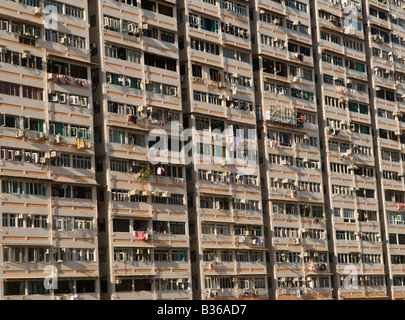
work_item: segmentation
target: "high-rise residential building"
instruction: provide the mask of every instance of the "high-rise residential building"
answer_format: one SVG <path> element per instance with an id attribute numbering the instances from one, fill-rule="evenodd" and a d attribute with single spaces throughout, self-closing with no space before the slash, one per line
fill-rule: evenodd
<path id="1" fill-rule="evenodd" d="M 267 299 L 268 294 L 264 239 L 266 229 L 263 222 L 256 136 L 256 121 L 254 111 L 255 100 L 253 82 L 251 36 L 249 18 L 249 2 L 238 0 L 233 1 L 215 0 L 178 1 L 178 21 L 180 56 L 181 89 L 185 128 L 193 130 L 193 143 L 192 158 L 187 167 L 187 191 L 191 237 L 190 249 L 194 260 L 192 265 L 193 291 L 193 299 Z"/>
<path id="2" fill-rule="evenodd" d="M 404 163 L 405 159 L 405 49 L 405 2 L 401 0 L 186 0 L 18 0 L 0 0 L 0 249 L 0 299 L 19 300 L 45 299 L 168 300 L 405 299 Z"/>
<path id="3" fill-rule="evenodd" d="M 369 90 L 373 90 L 368 78 L 368 44 L 365 30 L 366 22 L 363 18 L 363 12 L 368 10 L 359 2 L 337 3 L 325 1 L 316 1 L 312 8 L 313 13 L 314 38 L 318 45 L 315 50 L 315 60 L 318 77 L 317 90 L 317 102 L 321 121 L 319 126 L 323 143 L 322 161 L 324 176 L 326 213 L 329 218 L 329 230 L 335 287 L 334 297 L 341 299 L 360 298 L 380 298 L 386 295 L 379 212 L 381 208 L 378 202 L 375 157 L 376 147 L 373 143 L 373 117 L 376 112 L 369 98 Z M 347 279 L 353 272 L 357 273 L 359 286 L 346 288 Z"/>
<path id="4" fill-rule="evenodd" d="M 252 1 L 250 12 L 252 30 L 253 64 L 255 84 L 256 110 L 260 148 L 260 172 L 263 185 L 262 193 L 265 225 L 269 227 L 269 237 L 266 246 L 268 250 L 268 270 L 271 283 L 270 298 L 275 299 L 286 299 L 297 295 L 297 290 L 306 287 L 303 293 L 306 297 L 327 299 L 331 297 L 331 279 L 324 205 L 323 185 L 321 169 L 321 148 L 318 126 L 319 115 L 317 111 L 313 51 L 313 46 L 310 10 L 310 1 Z"/>
<path id="5" fill-rule="evenodd" d="M 365 32 L 369 94 L 369 100 L 371 112 L 376 177 L 377 181 L 375 189 L 378 201 L 378 219 L 380 223 L 380 229 L 375 228 L 379 241 L 383 240 L 382 245 L 383 252 L 381 261 L 373 262 L 383 264 L 378 266 L 378 278 L 381 288 L 375 295 L 386 295 L 390 299 L 405 299 L 405 271 L 403 267 L 405 260 L 404 246 L 405 242 L 403 207 L 404 201 L 404 170 L 403 165 L 405 158 L 404 111 L 405 93 L 404 84 L 405 66 L 403 46 L 405 14 L 405 1 L 373 1 L 363 2 Z"/>
<path id="6" fill-rule="evenodd" d="M 90 73 L 89 37 L 87 15 L 87 2 L 81 1 L 0 1 L 0 115 L 1 135 L 0 139 L 1 165 L 0 173 L 1 187 L 1 283 L 0 298 L 5 299 L 99 299 L 98 270 L 98 240 L 95 225 L 97 215 L 93 139 L 92 88 Z M 53 19 L 46 19 L 44 14 L 52 5 Z"/>
<path id="7" fill-rule="evenodd" d="M 90 37 L 93 50 L 92 63 L 96 157 L 98 192 L 100 259 L 100 279 L 102 299 L 191 299 L 191 278 L 184 161 L 180 156 L 179 130 L 183 119 L 180 95 L 179 57 L 177 34 L 176 1 L 111 1 L 89 1 Z M 153 150 L 157 140 L 160 144 L 161 153 L 155 154 Z"/>

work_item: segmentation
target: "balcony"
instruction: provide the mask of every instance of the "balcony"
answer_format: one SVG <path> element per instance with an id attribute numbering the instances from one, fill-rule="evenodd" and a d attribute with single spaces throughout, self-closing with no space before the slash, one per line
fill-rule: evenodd
<path id="1" fill-rule="evenodd" d="M 121 214 L 126 215 L 130 212 L 135 215 L 140 217 L 151 218 L 152 214 L 151 205 L 147 203 L 139 202 L 123 202 L 113 201 L 111 207 L 112 214 L 119 216 Z"/>
<path id="2" fill-rule="evenodd" d="M 155 246 L 164 247 L 179 247 L 183 248 L 189 246 L 189 236 L 187 235 L 179 234 L 159 233 L 155 233 L 152 235 L 153 243 Z"/>
<path id="3" fill-rule="evenodd" d="M 264 236 L 238 235 L 221 235 L 205 234 L 201 237 L 202 245 L 203 245 L 215 248 L 230 248 L 245 249 L 264 248 Z"/>
<path id="4" fill-rule="evenodd" d="M 14 245 L 18 244 L 19 245 L 28 245 L 26 244 L 35 245 L 47 246 L 51 245 L 51 237 L 52 231 L 48 228 L 23 228 L 7 227 L 3 227 L 1 232 L 2 240 L 4 245 L 10 244 Z M 28 214 L 21 214 L 24 216 L 28 216 Z"/>
<path id="5" fill-rule="evenodd" d="M 87 79 L 77 78 L 73 77 L 69 75 L 60 74 L 48 73 L 47 75 L 47 79 L 61 86 L 66 85 L 74 85 L 82 87 L 85 87 L 87 90 L 91 85 Z"/>
<path id="6" fill-rule="evenodd" d="M 327 263 L 319 262 L 313 262 L 309 263 L 306 263 L 305 266 L 305 270 L 307 275 L 315 275 L 319 274 L 328 273 L 329 271 L 329 266 Z"/>
<path id="7" fill-rule="evenodd" d="M 125 275 L 131 274 L 142 275 L 144 276 L 149 275 L 153 276 L 156 275 L 154 262 L 149 261 L 114 261 L 112 266 L 113 270 L 118 269 L 120 272 L 113 271 L 117 275 L 121 275 L 125 272 Z"/>
<path id="8" fill-rule="evenodd" d="M 264 106 L 264 118 L 266 121 L 295 126 L 299 128 L 304 128 L 304 122 L 302 118 L 298 116 L 295 108 L 286 107 L 282 106 L 277 106 L 271 105 L 273 106 Z"/>
<path id="9" fill-rule="evenodd" d="M 146 233 L 144 238 L 145 239 L 137 239 L 136 234 L 133 232 L 114 232 L 111 236 L 113 244 L 116 246 L 121 246 L 125 244 L 125 246 L 131 246 L 137 247 L 141 245 L 148 248 L 152 246 L 152 242 L 151 238 L 148 233 Z M 146 236 L 146 234 L 148 234 L 148 236 Z"/>

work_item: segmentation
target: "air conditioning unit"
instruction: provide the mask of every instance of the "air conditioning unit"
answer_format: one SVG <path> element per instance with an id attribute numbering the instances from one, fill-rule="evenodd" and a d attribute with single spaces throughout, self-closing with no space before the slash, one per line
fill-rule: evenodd
<path id="1" fill-rule="evenodd" d="M 59 43 L 65 45 L 69 42 L 68 41 L 66 37 L 63 37 L 59 39 Z"/>
<path id="2" fill-rule="evenodd" d="M 62 136 L 58 134 L 58 135 L 55 136 L 55 142 L 57 143 L 61 143 L 63 141 Z"/>
<path id="3" fill-rule="evenodd" d="M 49 100 L 52 102 L 57 102 L 59 98 L 58 95 L 58 93 L 54 93 L 50 96 Z"/>
<path id="4" fill-rule="evenodd" d="M 23 130 L 18 130 L 16 133 L 16 137 L 25 137 L 25 131 Z"/>
<path id="5" fill-rule="evenodd" d="M 23 51 L 21 54 L 21 58 L 25 59 L 26 58 L 30 55 L 30 52 L 28 51 Z"/>
<path id="6" fill-rule="evenodd" d="M 34 14 L 37 15 L 42 15 L 42 9 L 38 7 L 35 7 L 33 10 Z"/>
<path id="7" fill-rule="evenodd" d="M 142 26 L 142 30 L 147 30 L 149 27 L 150 26 L 146 23 L 143 23 Z"/>
<path id="8" fill-rule="evenodd" d="M 300 244 L 301 243 L 301 239 L 299 238 L 294 238 L 293 242 L 295 243 L 293 244 Z"/>
<path id="9" fill-rule="evenodd" d="M 18 150 L 14 152 L 14 155 L 17 156 L 21 156 L 22 154 L 23 153 L 19 150 Z"/>
<path id="10" fill-rule="evenodd" d="M 60 152 L 55 151 L 51 151 L 50 153 L 50 157 L 53 158 L 59 156 L 60 156 Z"/>
<path id="11" fill-rule="evenodd" d="M 43 164 L 47 162 L 47 158 L 45 157 L 41 157 L 40 159 L 40 163 Z"/>
<path id="12" fill-rule="evenodd" d="M 42 132 L 41 131 L 38 135 L 38 138 L 43 140 L 47 140 L 48 139 L 48 135 L 46 133 Z"/>
<path id="13" fill-rule="evenodd" d="M 281 163 L 283 165 L 288 165 L 288 161 L 286 160 L 282 160 Z"/>

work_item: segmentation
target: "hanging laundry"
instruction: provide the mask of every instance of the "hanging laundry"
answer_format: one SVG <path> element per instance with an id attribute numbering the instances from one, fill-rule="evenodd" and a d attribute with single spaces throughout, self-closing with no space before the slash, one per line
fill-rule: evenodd
<path id="1" fill-rule="evenodd" d="M 277 141 L 273 140 L 271 140 L 270 143 L 270 148 L 274 148 L 277 147 Z"/>
<path id="2" fill-rule="evenodd" d="M 136 116 L 134 115 L 128 115 L 128 121 L 130 121 L 135 124 L 136 124 L 137 120 Z"/>
<path id="3" fill-rule="evenodd" d="M 235 95 L 237 92 L 237 88 L 235 84 L 232 84 L 231 87 L 232 95 Z"/>
<path id="4" fill-rule="evenodd" d="M 145 232 L 143 231 L 135 231 L 135 235 L 137 239 L 142 239 L 142 241 L 145 237 Z"/>

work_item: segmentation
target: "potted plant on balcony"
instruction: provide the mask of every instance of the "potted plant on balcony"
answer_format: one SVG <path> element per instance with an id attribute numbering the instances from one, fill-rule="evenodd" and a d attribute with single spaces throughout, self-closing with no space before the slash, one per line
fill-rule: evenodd
<path id="1" fill-rule="evenodd" d="M 151 174 L 151 170 L 145 166 L 142 166 L 139 171 L 140 175 L 139 177 L 142 179 L 148 179 Z"/>

